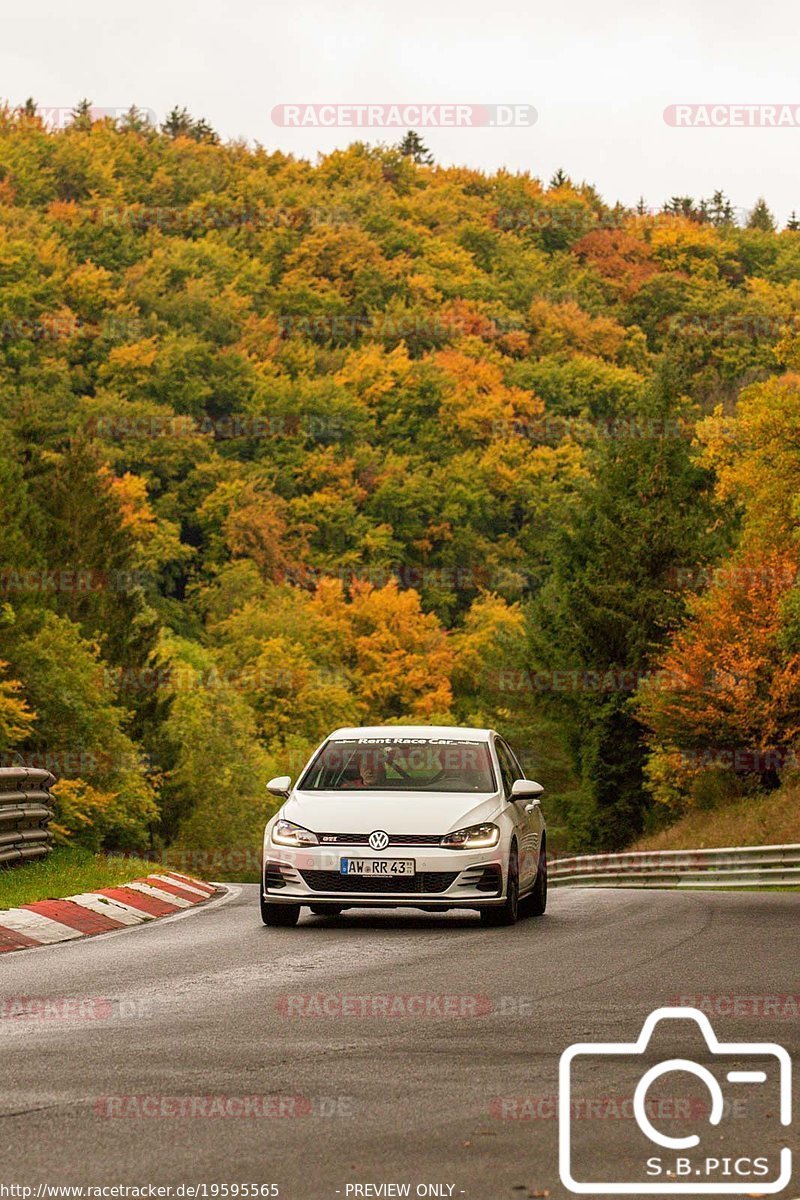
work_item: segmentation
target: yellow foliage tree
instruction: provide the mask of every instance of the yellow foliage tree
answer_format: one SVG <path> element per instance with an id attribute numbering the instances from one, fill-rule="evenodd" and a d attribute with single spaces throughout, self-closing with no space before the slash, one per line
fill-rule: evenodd
<path id="1" fill-rule="evenodd" d="M 448 715 L 452 698 L 450 679 L 452 656 L 446 633 L 435 614 L 423 612 L 418 593 L 412 589 L 401 590 L 393 580 L 381 589 L 361 580 L 352 585 L 348 604 L 343 585 L 337 580 L 331 580 L 318 590 L 314 603 L 329 617 L 335 611 L 347 632 L 349 658 L 358 680 L 358 693 L 362 700 L 366 719 L 376 722 L 405 716 L 419 720 Z"/>
<path id="2" fill-rule="evenodd" d="M 0 680 L 0 750 L 6 750 L 23 741 L 31 730 L 36 718 L 34 713 L 21 693 L 22 685 L 19 681 L 11 679 Z M 0 673 L 6 669 L 7 663 L 0 661 Z"/>

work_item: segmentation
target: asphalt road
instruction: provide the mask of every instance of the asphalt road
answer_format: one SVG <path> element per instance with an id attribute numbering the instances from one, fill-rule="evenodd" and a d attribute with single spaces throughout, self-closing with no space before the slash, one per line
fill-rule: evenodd
<path id="1" fill-rule="evenodd" d="M 568 1195 L 558 1178 L 558 1126 L 552 1106 L 561 1051 L 575 1041 L 633 1041 L 649 1012 L 682 996 L 765 997 L 798 994 L 798 895 L 565 889 L 552 892 L 548 914 L 507 929 L 486 929 L 468 914 L 347 913 L 334 920 L 304 914 L 296 930 L 266 929 L 260 924 L 254 885 L 187 915 L 80 942 L 9 954 L 0 961 L 0 1183 L 102 1185 L 271 1183 L 298 1200 L 347 1197 L 347 1184 L 385 1184 L 444 1185 L 443 1195 L 485 1200 Z M 758 1000 L 713 1021 L 721 1039 L 779 1041 L 795 1056 L 800 1048 L 800 1021 L 787 1015 L 757 1015 Z M 619 1142 L 632 1125 L 611 1115 L 584 1120 L 579 1129 L 586 1154 L 621 1172 L 634 1169 Z M 727 1137 L 737 1151 L 751 1124 L 764 1147 L 777 1145 L 773 1107 L 755 1104 Z M 82 1014 L 59 1007 L 46 1018 L 12 1016 L 26 996 L 36 1012 L 43 998 L 84 998 Z M 324 1013 L 346 995 L 353 1006 L 394 1003 L 400 1015 Z M 626 1083 L 619 1074 L 594 1083 L 596 1095 L 619 1097 Z M 690 1049 L 670 1027 L 658 1049 L 674 1056 Z M 242 1098 L 281 1095 L 281 1102 Z"/>

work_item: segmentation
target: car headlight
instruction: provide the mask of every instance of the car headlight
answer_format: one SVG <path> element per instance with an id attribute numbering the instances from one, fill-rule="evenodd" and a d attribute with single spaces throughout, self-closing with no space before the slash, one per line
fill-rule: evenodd
<path id="1" fill-rule="evenodd" d="M 485 823 L 455 831 L 446 835 L 442 840 L 441 845 L 448 848 L 463 849 L 472 849 L 492 847 L 498 843 L 500 836 L 500 830 L 497 825 L 490 823 Z"/>
<path id="2" fill-rule="evenodd" d="M 272 842 L 279 845 L 295 847 L 319 844 L 319 840 L 316 834 L 287 820 L 282 819 L 275 824 L 271 832 L 271 838 Z"/>

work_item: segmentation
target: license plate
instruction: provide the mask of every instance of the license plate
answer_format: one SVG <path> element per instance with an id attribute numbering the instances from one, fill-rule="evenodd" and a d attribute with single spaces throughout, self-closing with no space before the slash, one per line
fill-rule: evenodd
<path id="1" fill-rule="evenodd" d="M 342 875 L 378 876 L 383 877 L 406 876 L 415 876 L 415 859 L 381 859 L 341 858 L 340 863 L 340 871 Z"/>

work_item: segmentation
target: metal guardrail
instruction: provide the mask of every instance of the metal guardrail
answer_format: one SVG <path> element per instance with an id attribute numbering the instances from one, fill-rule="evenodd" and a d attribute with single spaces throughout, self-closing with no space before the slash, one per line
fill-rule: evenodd
<path id="1" fill-rule="evenodd" d="M 43 857 L 50 852 L 52 841 L 49 824 L 53 814 L 52 799 L 49 790 L 56 778 L 45 769 L 20 766 L 0 769 L 0 864 L 13 864 Z"/>
<path id="2" fill-rule="evenodd" d="M 548 881 L 554 886 L 695 888 L 724 887 L 800 886 L 800 845 L 774 845 L 755 847 L 734 847 L 704 850 L 635 852 L 555 858 L 548 863 Z"/>

